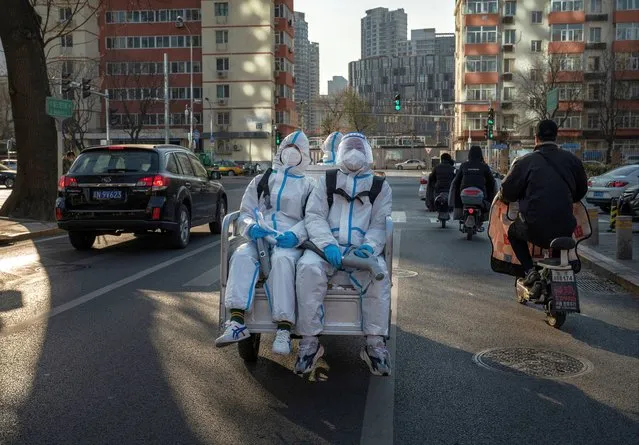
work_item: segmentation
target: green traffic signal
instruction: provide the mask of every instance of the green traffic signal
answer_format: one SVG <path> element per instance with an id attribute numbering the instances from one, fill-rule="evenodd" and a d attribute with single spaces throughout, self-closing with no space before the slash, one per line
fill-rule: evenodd
<path id="1" fill-rule="evenodd" d="M 398 95 L 395 95 L 394 99 L 395 103 L 395 109 L 396 111 L 400 111 L 401 109 L 401 97 L 398 93 Z"/>
<path id="2" fill-rule="evenodd" d="M 276 145 L 278 145 L 279 146 L 281 142 L 281 134 L 278 130 L 276 133 L 276 137 L 275 139 Z"/>

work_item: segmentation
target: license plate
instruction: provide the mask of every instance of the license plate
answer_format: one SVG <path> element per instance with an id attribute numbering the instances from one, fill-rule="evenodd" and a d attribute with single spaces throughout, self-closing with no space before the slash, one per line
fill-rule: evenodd
<path id="1" fill-rule="evenodd" d="M 123 194 L 121 190 L 95 190 L 91 193 L 94 200 L 123 200 Z"/>
<path id="2" fill-rule="evenodd" d="M 604 194 L 604 192 L 595 191 L 593 194 L 594 197 L 597 198 L 603 198 Z"/>
<path id="3" fill-rule="evenodd" d="M 574 272 L 571 270 L 566 271 L 552 270 L 551 287 L 553 302 L 552 306 L 554 311 L 563 312 L 580 312 L 577 284 L 575 278 Z"/>

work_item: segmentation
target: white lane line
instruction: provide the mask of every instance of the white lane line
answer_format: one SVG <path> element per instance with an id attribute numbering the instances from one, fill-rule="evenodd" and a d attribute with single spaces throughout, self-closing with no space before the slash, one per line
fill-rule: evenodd
<path id="1" fill-rule="evenodd" d="M 360 441 L 360 445 L 382 445 L 393 444 L 394 432 L 395 378 L 397 370 L 396 354 L 397 314 L 399 291 L 398 278 L 394 277 L 391 292 L 391 317 L 390 338 L 387 343 L 388 348 L 391 355 L 392 371 L 391 376 L 383 377 L 371 376 L 369 383 L 364 412 L 362 430 Z M 395 269 L 399 267 L 401 239 L 401 230 L 396 229 L 394 233 L 393 248 L 393 263 L 391 267 Z"/>
<path id="2" fill-rule="evenodd" d="M 59 236 L 48 237 L 40 239 L 33 240 L 33 244 L 38 244 L 55 240 L 66 238 L 69 237 L 66 235 L 57 235 Z"/>
<path id="3" fill-rule="evenodd" d="M 406 212 L 402 211 L 393 211 L 392 214 L 392 218 L 394 223 L 406 223 L 407 221 L 406 216 Z"/>
<path id="4" fill-rule="evenodd" d="M 219 281 L 220 277 L 220 266 L 218 265 L 207 271 L 203 273 L 197 277 L 184 284 L 183 283 L 183 287 L 206 287 L 211 286 Z"/>
<path id="5" fill-rule="evenodd" d="M 177 263 L 206 251 L 219 245 L 222 241 L 218 240 L 200 247 L 194 250 L 170 259 L 125 278 L 91 292 L 61 305 L 57 306 L 49 311 L 27 320 L 23 323 L 11 327 L 7 333 L 21 328 L 22 327 L 47 318 L 51 318 L 70 310 L 115 290 Z M 0 336 L 5 335 L 4 331 Z"/>

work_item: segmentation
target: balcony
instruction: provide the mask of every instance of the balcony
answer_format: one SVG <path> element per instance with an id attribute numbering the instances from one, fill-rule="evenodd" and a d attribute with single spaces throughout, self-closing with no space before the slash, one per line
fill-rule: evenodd
<path id="1" fill-rule="evenodd" d="M 291 73 L 287 72 L 277 72 L 275 78 L 275 80 L 276 84 L 281 85 L 286 85 L 292 88 L 294 87 L 294 79 Z"/>
<path id="2" fill-rule="evenodd" d="M 620 80 L 628 81 L 633 80 L 639 80 L 639 71 L 615 71 L 615 79 Z"/>
<path id="3" fill-rule="evenodd" d="M 586 109 L 598 109 L 601 103 L 600 101 L 592 100 L 588 100 L 584 102 L 583 108 Z"/>
<path id="4" fill-rule="evenodd" d="M 608 22 L 608 14 L 587 14 L 585 18 L 586 22 Z"/>
<path id="5" fill-rule="evenodd" d="M 556 73 L 555 81 L 560 83 L 569 82 L 584 82 L 584 75 L 583 71 L 560 71 Z"/>
<path id="6" fill-rule="evenodd" d="M 514 45 L 512 44 L 505 44 L 504 43 L 503 48 L 504 53 L 512 53 L 514 50 Z"/>
<path id="7" fill-rule="evenodd" d="M 558 24 L 576 24 L 585 23 L 586 19 L 586 15 L 584 11 L 556 11 L 548 13 L 548 19 L 549 25 Z"/>
<path id="8" fill-rule="evenodd" d="M 475 44 L 464 44 L 464 53 L 466 56 L 483 55 L 498 55 L 500 52 L 500 45 L 497 43 L 479 43 Z"/>
<path id="9" fill-rule="evenodd" d="M 614 41 L 613 44 L 613 51 L 616 52 L 635 52 L 637 51 L 638 43 L 636 40 L 628 40 L 626 41 Z"/>
<path id="10" fill-rule="evenodd" d="M 507 81 L 509 82 L 513 80 L 513 74 L 511 73 L 505 73 L 502 75 L 502 79 L 503 81 Z"/>
<path id="11" fill-rule="evenodd" d="M 465 26 L 498 26 L 500 23 L 500 14 L 466 14 L 464 18 L 464 22 Z"/>
<path id="12" fill-rule="evenodd" d="M 514 17 L 512 16 L 505 16 L 503 17 L 502 18 L 502 23 L 505 24 L 514 24 Z"/>
<path id="13" fill-rule="evenodd" d="M 586 45 L 585 49 L 588 50 L 604 50 L 608 47 L 606 42 L 588 42 L 590 43 L 586 43 Z"/>
<path id="14" fill-rule="evenodd" d="M 614 14 L 614 23 L 632 23 L 639 22 L 639 10 L 626 10 L 624 11 L 616 11 Z"/>
<path id="15" fill-rule="evenodd" d="M 275 30 L 278 31 L 283 31 L 290 35 L 288 36 L 294 37 L 294 29 L 292 20 L 284 18 L 278 17 L 276 18 L 275 19 Z"/>
<path id="16" fill-rule="evenodd" d="M 292 49 L 286 45 L 282 44 L 278 45 L 276 45 L 275 56 L 277 58 L 285 58 L 289 60 L 290 62 L 294 63 L 294 57 Z"/>
<path id="17" fill-rule="evenodd" d="M 581 41 L 553 41 L 548 43 L 548 54 L 582 54 L 585 50 L 585 42 Z"/>
<path id="18" fill-rule="evenodd" d="M 497 72 L 473 72 L 471 73 L 466 73 L 464 77 L 464 84 L 470 85 L 487 84 L 498 84 L 499 76 Z"/>
<path id="19" fill-rule="evenodd" d="M 584 80 L 587 81 L 600 80 L 605 79 L 606 75 L 606 73 L 599 71 L 594 71 L 590 72 L 585 72 L 584 75 Z"/>

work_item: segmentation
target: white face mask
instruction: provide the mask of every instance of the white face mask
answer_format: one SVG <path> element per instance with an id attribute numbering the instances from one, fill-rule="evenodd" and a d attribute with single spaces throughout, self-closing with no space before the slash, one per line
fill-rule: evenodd
<path id="1" fill-rule="evenodd" d="M 280 158 L 283 165 L 290 167 L 294 167 L 300 165 L 302 161 L 302 156 L 299 150 L 295 147 L 288 147 L 283 150 Z"/>
<path id="2" fill-rule="evenodd" d="M 349 170 L 353 172 L 356 172 L 366 167 L 366 155 L 358 150 L 351 150 L 344 154 L 341 160 L 343 165 Z"/>

